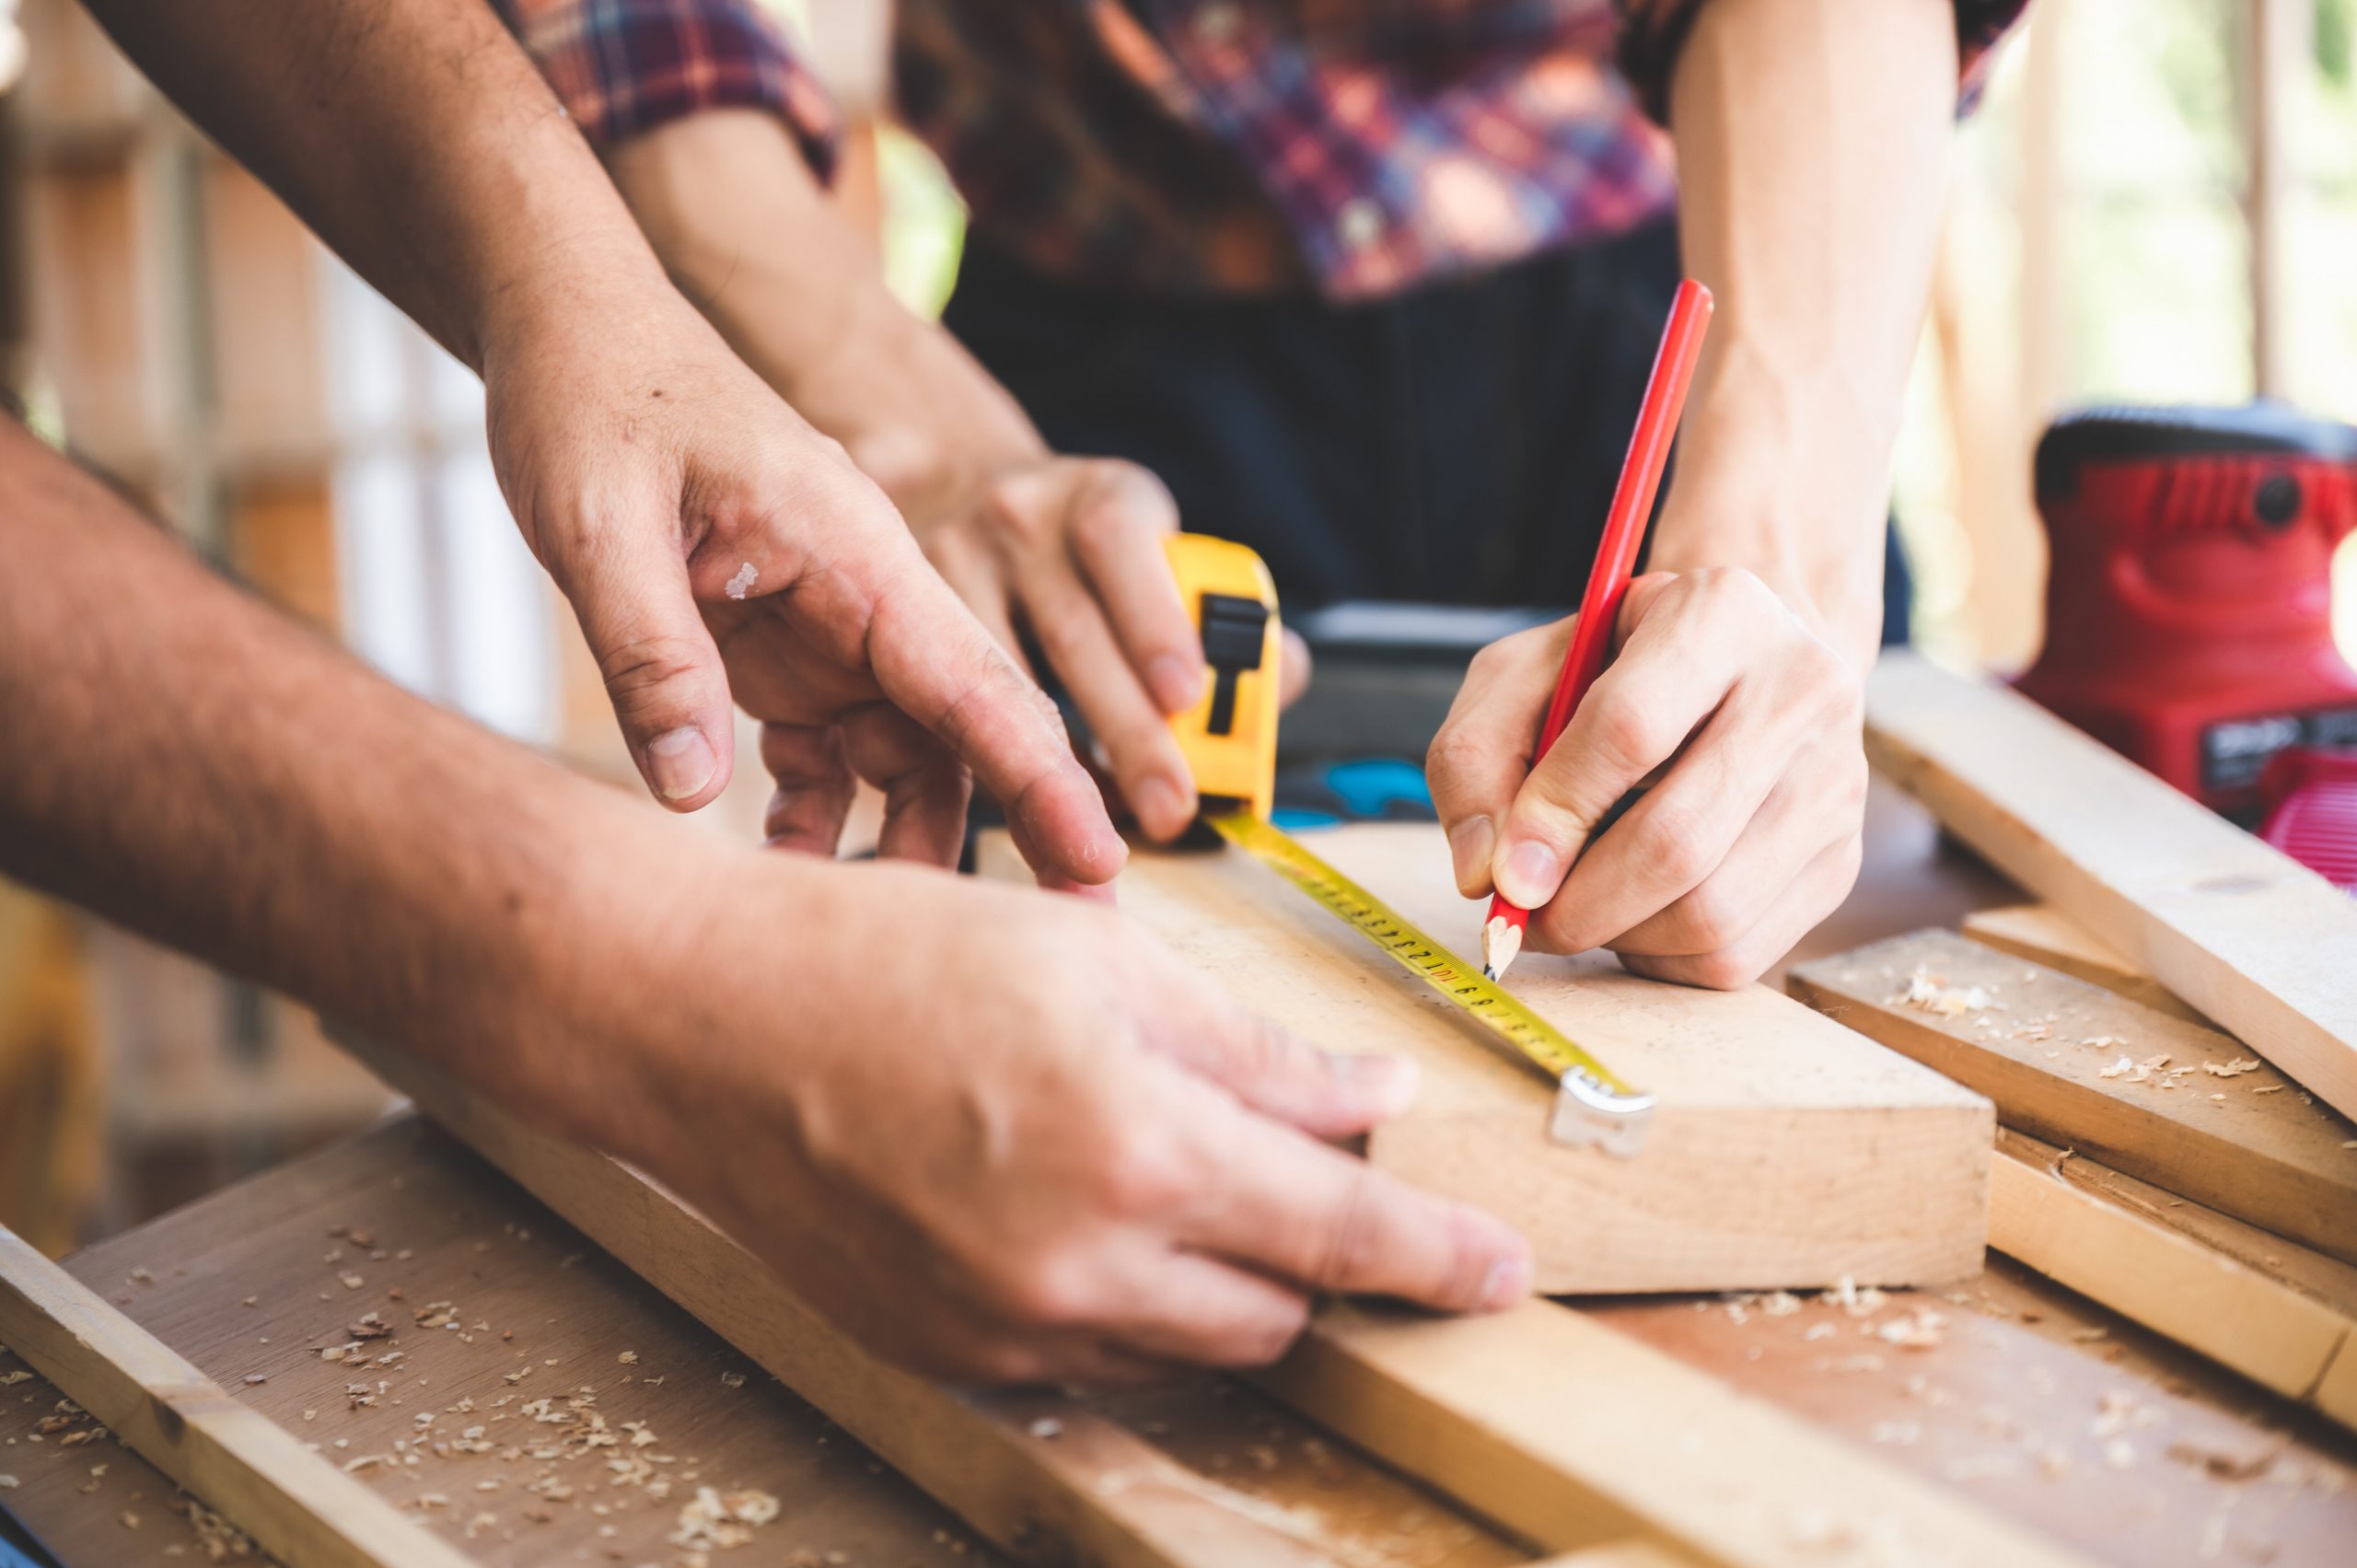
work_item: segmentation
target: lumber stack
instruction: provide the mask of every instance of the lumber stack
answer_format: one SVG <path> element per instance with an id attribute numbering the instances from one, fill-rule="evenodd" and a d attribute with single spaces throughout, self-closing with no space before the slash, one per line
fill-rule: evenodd
<path id="1" fill-rule="evenodd" d="M 2043 900 L 1966 919 L 1963 933 L 1922 931 L 1796 967 L 1786 977 L 1791 993 L 1862 1033 L 1989 1096 L 2003 1123 L 1990 1193 L 1992 1247 L 2276 1392 L 2357 1429 L 2357 1129 L 2346 1113 L 2357 1105 L 2357 901 L 2018 696 L 1901 656 L 1887 660 L 1869 686 L 1868 748 L 1877 768 L 1914 793 L 1947 829 Z"/>

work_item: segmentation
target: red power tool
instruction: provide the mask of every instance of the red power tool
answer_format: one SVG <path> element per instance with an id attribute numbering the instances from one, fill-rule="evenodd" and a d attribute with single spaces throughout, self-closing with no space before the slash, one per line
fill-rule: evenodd
<path id="1" fill-rule="evenodd" d="M 2248 827 L 2261 810 L 2259 778 L 2270 757 L 2291 746 L 2357 746 L 2357 674 L 2335 649 L 2330 630 L 2330 563 L 2335 545 L 2357 525 L 2357 429 L 2264 401 L 2238 409 L 2101 407 L 2061 418 L 2046 432 L 2036 453 L 2036 494 L 2052 551 L 2044 651 L 2017 684 L 2022 691 L 2182 790 Z"/>

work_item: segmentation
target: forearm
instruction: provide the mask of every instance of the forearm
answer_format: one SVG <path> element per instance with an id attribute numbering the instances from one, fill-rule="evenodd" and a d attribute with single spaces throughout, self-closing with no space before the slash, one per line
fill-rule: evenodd
<path id="1" fill-rule="evenodd" d="M 887 288 L 875 243 L 854 227 L 814 177 L 793 139 L 772 114 L 722 108 L 678 120 L 608 151 L 614 180 L 672 277 L 742 357 L 812 424 L 838 440 L 905 508 L 971 478 L 972 471 L 1045 452 L 1020 409 L 938 324 L 910 312 Z"/>
<path id="2" fill-rule="evenodd" d="M 692 879 L 648 874 L 700 850 L 645 810 L 387 684 L 336 648 L 226 586 L 109 493 L 9 422 L 0 430 L 0 869 L 440 1058 L 482 1086 L 569 1131 L 603 1139 L 614 1130 L 586 1097 L 588 1077 L 565 1060 L 585 1022 L 643 987 L 688 918 L 658 896 Z"/>
<path id="3" fill-rule="evenodd" d="M 1650 559 L 1666 569 L 1737 564 L 1765 576 L 1846 654 L 1868 658 L 1877 633 L 1889 456 L 1935 252 L 1957 66 L 1952 9 L 1942 0 L 1707 0 L 1680 56 L 1672 82 L 1672 122 L 1679 168 L 1681 238 L 1688 271 L 1713 289 L 1719 307 L 1680 444 L 1680 471 Z"/>
<path id="4" fill-rule="evenodd" d="M 329 244 L 462 360 L 481 370 L 492 323 L 528 298 L 605 296 L 613 285 L 660 286 L 660 272 L 597 160 L 540 76 L 482 0 L 241 0 L 233 12 L 168 0 L 86 0 L 122 48 L 189 116 L 273 187 Z"/>

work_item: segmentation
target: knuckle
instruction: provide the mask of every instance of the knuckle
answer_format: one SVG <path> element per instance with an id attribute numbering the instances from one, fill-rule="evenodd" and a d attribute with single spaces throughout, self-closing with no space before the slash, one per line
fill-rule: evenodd
<path id="1" fill-rule="evenodd" d="M 1493 748 L 1473 726 L 1452 718 L 1436 732 L 1425 756 L 1428 784 L 1437 792 L 1454 785 L 1459 781 L 1476 777 Z"/>
<path id="2" fill-rule="evenodd" d="M 998 1280 L 992 1295 L 994 1303 L 1014 1323 L 1031 1329 L 1063 1329 L 1085 1327 L 1097 1318 L 1101 1295 L 1085 1259 L 1076 1252 L 1064 1251 L 1034 1258 Z"/>
<path id="3" fill-rule="evenodd" d="M 1684 977 L 1688 983 L 1701 988 L 1724 991 L 1740 990 L 1757 978 L 1765 966 L 1759 961 L 1745 958 L 1731 949 L 1724 949 L 1696 958 L 1686 969 Z"/>
<path id="4" fill-rule="evenodd" d="M 1048 529 L 1042 508 L 1037 505 L 1037 492 L 1028 473 L 993 482 L 984 492 L 978 509 L 981 521 L 993 535 L 1007 544 L 1022 549 L 1039 545 Z"/>
<path id="5" fill-rule="evenodd" d="M 1661 881 L 1689 889 L 1700 884 L 1715 865 L 1704 834 L 1704 822 L 1695 810 L 1665 801 L 1649 815 L 1642 839 L 1640 863 L 1652 868 Z"/>
<path id="6" fill-rule="evenodd" d="M 1306 1298 L 1292 1295 L 1281 1309 L 1271 1314 L 1267 1321 L 1247 1328 L 1237 1335 L 1237 1345 L 1227 1359 L 1235 1365 L 1252 1367 L 1271 1365 L 1283 1357 L 1306 1329 L 1310 1309 Z"/>
<path id="7" fill-rule="evenodd" d="M 1326 1217 L 1312 1244 L 1308 1283 L 1329 1289 L 1349 1289 L 1356 1282 L 1371 1277 L 1380 1261 L 1376 1190 L 1369 1167 L 1355 1165 L 1347 1176 L 1339 1205 Z"/>
<path id="8" fill-rule="evenodd" d="M 607 646 L 598 653 L 598 664 L 605 688 L 618 707 L 635 707 L 681 677 L 692 675 L 701 668 L 700 645 L 684 636 L 657 634 L 627 639 Z"/>
<path id="9" fill-rule="evenodd" d="M 1708 952 L 1724 948 L 1748 933 L 1750 912 L 1734 892 L 1707 880 L 1684 897 L 1681 912 L 1689 938 L 1699 950 Z"/>
<path id="10" fill-rule="evenodd" d="M 1655 714 L 1654 706 L 1618 686 L 1601 701 L 1595 721 L 1595 744 L 1619 766 L 1634 774 L 1649 771 L 1674 747 L 1676 738 L 1666 737 L 1665 725 Z"/>
<path id="11" fill-rule="evenodd" d="M 966 1358 L 973 1376 L 984 1382 L 1013 1385 L 1043 1381 L 1048 1366 L 1042 1354 L 1029 1346 L 1013 1340 L 994 1340 L 979 1346 Z"/>
<path id="12" fill-rule="evenodd" d="M 1136 1132 L 1121 1141 L 1099 1165 L 1102 1198 L 1114 1213 L 1126 1217 L 1167 1213 L 1187 1202 L 1194 1187 L 1192 1167 L 1175 1139 L 1159 1133 Z"/>

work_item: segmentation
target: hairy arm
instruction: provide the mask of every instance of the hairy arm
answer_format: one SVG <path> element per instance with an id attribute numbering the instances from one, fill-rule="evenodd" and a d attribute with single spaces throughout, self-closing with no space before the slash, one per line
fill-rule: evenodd
<path id="1" fill-rule="evenodd" d="M 1076 885 L 1109 880 L 1124 854 L 1098 796 L 1035 687 L 926 566 L 885 495 L 739 362 L 669 283 L 598 160 L 530 64 L 481 0 L 249 0 L 226 9 L 150 0 L 93 0 L 93 8 L 134 59 L 192 116 L 270 181 L 331 245 L 484 377 L 494 469 L 525 538 L 575 609 L 642 774 L 667 806 L 691 811 L 716 797 L 733 769 L 732 699 L 764 722 L 788 828 L 812 829 L 793 801 L 846 799 L 854 772 L 887 790 L 886 854 L 940 861 L 956 855 L 972 778 L 996 793 L 1042 877 Z M 836 820 L 802 835 L 831 852 Z"/>
<path id="2" fill-rule="evenodd" d="M 347 1018 L 396 1032 L 505 1098 L 531 1099 L 540 1120 L 603 1137 L 563 1096 L 555 1057 L 568 998 L 591 999 L 593 966 L 659 967 L 679 912 L 647 904 L 649 858 L 698 852 L 611 791 L 578 779 L 369 674 L 348 656 L 214 576 L 166 534 L 9 421 L 0 428 L 0 732 L 9 737 L 9 765 L 0 771 L 0 869 Z"/>
<path id="3" fill-rule="evenodd" d="M 0 867 L 422 1051 L 525 1117 L 635 1161 L 688 1196 L 870 1347 L 952 1374 L 1026 1381 L 1163 1376 L 1170 1363 L 1268 1360 L 1297 1332 L 1316 1289 L 1366 1289 L 1455 1308 L 1509 1305 L 1529 1287 L 1522 1244 L 1492 1219 L 1409 1190 L 1318 1141 L 1362 1131 L 1402 1103 L 1410 1081 L 1383 1063 L 1345 1064 L 1281 1037 L 1096 905 L 908 867 L 849 866 L 716 843 L 400 691 L 222 582 L 12 422 L 0 434 Z M 1004 949 L 1057 952 L 1070 974 L 1002 962 Z"/>
<path id="4" fill-rule="evenodd" d="M 659 269 L 595 157 L 532 67 L 482 0 L 240 0 L 232 12 L 168 0 L 84 0 L 122 49 L 184 112 L 280 193 L 331 246 L 459 357 L 481 371 L 496 326 L 521 307 L 575 293 L 585 300 L 659 280 Z"/>

